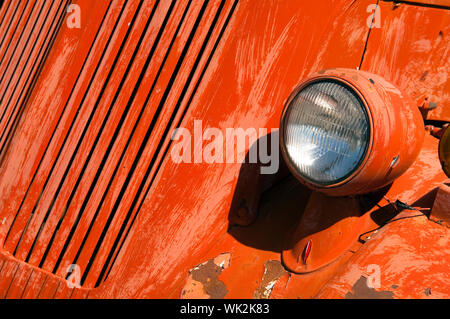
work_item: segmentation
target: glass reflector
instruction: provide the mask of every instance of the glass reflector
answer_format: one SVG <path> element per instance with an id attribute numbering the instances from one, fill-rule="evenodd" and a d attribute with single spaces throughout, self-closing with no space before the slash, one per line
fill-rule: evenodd
<path id="1" fill-rule="evenodd" d="M 359 98 L 349 87 L 336 81 L 330 80 L 315 82 L 302 89 L 291 102 L 285 114 L 284 121 L 284 137 L 285 149 L 291 163 L 300 175 L 310 181 L 317 184 L 328 185 L 334 184 L 344 179 L 353 173 L 359 166 L 365 155 L 369 144 L 370 132 L 370 126 L 368 116 L 365 107 Z"/>

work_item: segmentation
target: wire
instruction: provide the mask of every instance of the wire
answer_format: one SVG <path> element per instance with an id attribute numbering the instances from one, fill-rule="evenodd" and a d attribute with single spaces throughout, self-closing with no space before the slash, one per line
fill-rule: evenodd
<path id="1" fill-rule="evenodd" d="M 393 205 L 397 212 L 399 212 L 402 210 L 412 210 L 419 211 L 421 214 L 410 216 L 400 217 L 395 219 L 389 220 L 385 222 L 377 228 L 371 230 L 361 234 L 360 235 L 358 239 L 360 242 L 364 243 L 371 237 L 369 236 L 365 239 L 362 238 L 364 235 L 372 233 L 377 231 L 382 228 L 388 224 L 401 220 L 409 218 L 421 217 L 424 216 L 428 218 L 426 214 L 421 211 L 424 210 L 430 210 L 430 208 L 419 208 L 411 206 L 397 199 L 395 202 L 390 201 L 387 197 L 383 196 L 386 201 L 391 205 Z"/>

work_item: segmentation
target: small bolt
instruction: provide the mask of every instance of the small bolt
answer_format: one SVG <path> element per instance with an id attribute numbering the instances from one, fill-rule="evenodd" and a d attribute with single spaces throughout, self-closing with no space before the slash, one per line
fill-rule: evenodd
<path id="1" fill-rule="evenodd" d="M 244 207 L 239 208 L 239 209 L 237 213 L 237 214 L 240 218 L 244 218 L 248 217 L 249 210 L 248 209 L 245 205 Z"/>

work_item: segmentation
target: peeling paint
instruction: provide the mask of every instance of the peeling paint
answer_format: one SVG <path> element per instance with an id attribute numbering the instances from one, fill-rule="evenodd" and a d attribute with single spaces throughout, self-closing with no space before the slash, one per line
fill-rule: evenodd
<path id="1" fill-rule="evenodd" d="M 367 280 L 365 277 L 361 276 L 355 283 L 352 288 L 353 293 L 348 292 L 345 297 L 347 299 L 394 299 L 394 293 L 390 291 L 378 291 L 373 288 L 369 288 L 367 284 Z"/>
<path id="2" fill-rule="evenodd" d="M 258 289 L 254 293 L 254 299 L 269 299 L 274 286 L 280 278 L 284 275 L 288 273 L 284 268 L 280 261 L 270 260 L 265 263 L 265 271 L 262 280 L 261 284 Z"/>
<path id="3" fill-rule="evenodd" d="M 231 253 L 224 253 L 197 266 L 190 270 L 187 281 L 181 293 L 181 299 L 222 299 L 227 295 L 228 291 L 224 283 L 218 279 L 223 270 L 230 266 Z"/>

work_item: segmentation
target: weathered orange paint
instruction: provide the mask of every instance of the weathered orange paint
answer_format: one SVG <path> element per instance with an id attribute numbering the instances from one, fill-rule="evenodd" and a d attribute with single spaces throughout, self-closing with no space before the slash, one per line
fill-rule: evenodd
<path id="1" fill-rule="evenodd" d="M 353 292 L 355 298 L 369 298 L 363 294 L 357 294 L 352 288 L 358 279 L 362 277 L 371 279 L 374 274 L 374 266 L 378 266 L 380 276 L 379 285 L 366 290 L 374 289 L 376 292 L 385 291 L 391 292 L 394 298 L 448 298 L 449 293 L 448 266 L 450 259 L 448 248 L 448 243 L 450 239 L 450 233 L 449 229 L 432 222 L 416 211 L 407 211 L 397 217 L 404 218 L 389 224 L 377 232 L 349 261 L 337 274 L 331 281 L 327 283 L 317 296 L 319 298 L 349 298 Z"/>
<path id="2" fill-rule="evenodd" d="M 300 185 L 282 170 L 276 176 L 261 176 L 256 166 L 241 164 L 177 164 L 170 160 L 171 136 L 176 127 L 193 128 L 193 120 L 202 120 L 205 127 L 277 128 L 283 106 L 291 93 L 308 75 L 323 69 L 340 68 L 362 69 L 382 76 L 415 98 L 414 92 L 429 94 L 430 102 L 438 101 L 438 108 L 428 112 L 427 119 L 448 121 L 446 62 L 446 42 L 448 11 L 440 9 L 403 4 L 393 11 L 392 3 L 382 2 L 382 28 L 369 31 L 367 7 L 377 0 L 356 1 L 336 0 L 318 2 L 231 0 L 211 1 L 71 1 L 81 7 L 82 19 L 81 29 L 70 29 L 65 22 L 64 7 L 70 2 L 20 1 L 6 1 L 0 10 L 0 58 L 11 63 L 1 61 L 0 109 L 5 115 L 0 124 L 0 297 L 12 298 L 179 298 L 192 268 L 225 253 L 231 254 L 229 266 L 217 277 L 228 288 L 226 298 L 254 297 L 256 290 L 263 288 L 272 298 L 314 297 L 350 258 L 356 258 L 367 244 L 355 243 L 329 265 L 307 275 L 283 274 L 272 287 L 262 287 L 266 261 L 279 261 L 290 229 L 298 223 L 312 191 Z M 427 135 L 418 159 L 403 175 L 396 179 L 385 196 L 411 204 L 443 183 L 445 179 L 437 157 L 437 139 Z M 75 262 L 80 265 L 84 281 L 81 288 L 68 288 L 65 279 L 68 265 Z M 243 222 L 254 221 L 246 227 L 233 226 L 239 208 L 250 215 Z M 23 13 L 36 18 L 38 34 L 19 15 Z M 37 7 L 49 13 L 46 20 L 39 20 Z M 428 81 L 419 81 L 429 65 Z"/>
<path id="3" fill-rule="evenodd" d="M 442 9 L 414 5 L 403 3 L 396 5 L 391 2 L 380 1 L 378 9 L 381 15 L 380 28 L 372 27 L 361 69 L 381 76 L 410 96 L 419 107 L 427 103 L 436 103 L 437 107 L 431 110 L 425 110 L 426 118 L 430 120 L 450 121 L 449 95 L 450 85 L 450 78 L 448 74 L 450 67 L 450 52 L 448 48 L 448 39 L 450 35 L 450 11 Z M 449 2 L 445 0 L 446 6 Z"/>
<path id="4" fill-rule="evenodd" d="M 223 271 L 219 277 L 225 284 L 229 292 L 225 298 L 253 298 L 254 293 L 260 285 L 265 270 L 264 265 L 267 260 L 280 260 L 280 254 L 292 238 L 292 233 L 297 227 L 296 223 L 300 221 L 310 197 L 311 191 L 291 177 L 279 184 L 264 194 L 261 204 L 259 217 L 252 225 L 245 227 L 234 227 L 213 246 L 202 259 L 203 262 L 227 251 L 232 255 L 229 267 Z M 328 281 L 332 279 L 340 268 L 348 264 L 350 258 L 359 254 L 359 249 L 365 246 L 358 241 L 358 237 L 364 233 L 378 228 L 378 223 L 385 218 L 384 209 L 389 208 L 389 202 L 383 198 L 377 202 L 373 203 L 373 208 L 361 212 L 363 218 L 360 222 L 363 226 L 355 234 L 342 254 L 336 259 L 329 262 L 327 266 L 312 272 L 299 274 L 290 272 L 287 277 L 281 278 L 275 283 L 269 298 L 314 298 Z M 424 201 L 424 195 L 434 193 L 435 189 L 444 183 L 447 179 L 440 168 L 436 149 L 438 140 L 430 136 L 426 136 L 421 153 L 415 163 L 399 178 L 392 185 L 383 195 L 392 202 L 398 199 L 406 203 L 421 207 L 433 207 L 433 199 Z M 178 298 L 184 286 L 180 285 L 169 297 Z M 334 221 L 332 214 L 338 211 L 330 208 L 329 220 Z M 425 175 L 423 167 L 429 167 Z M 429 183 L 422 183 L 425 178 Z M 371 233 L 362 237 L 366 239 Z M 336 224 L 331 223 L 331 229 Z M 428 275 L 433 276 L 433 272 Z"/>
<path id="5" fill-rule="evenodd" d="M 317 192 L 313 192 L 297 226 L 293 233 L 288 238 L 288 242 L 285 246 L 291 248 L 283 250 L 282 255 L 283 262 L 289 271 L 302 274 L 316 271 L 327 266 L 339 258 L 352 247 L 358 239 L 360 234 L 364 233 L 369 227 L 374 227 L 374 223 L 370 221 L 370 216 L 361 212 L 356 198 L 339 197 L 333 198 Z M 302 259 L 303 254 L 308 242 L 312 243 L 312 248 L 308 259 L 305 263 Z"/>

